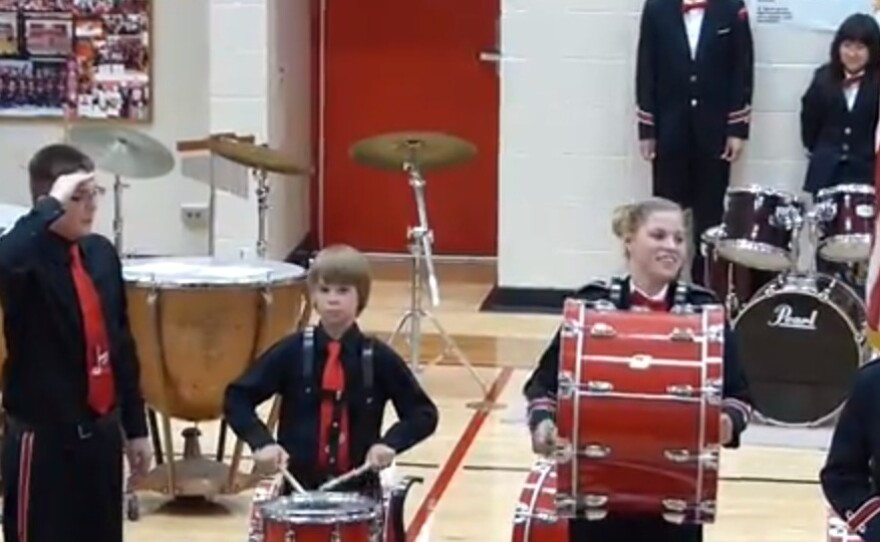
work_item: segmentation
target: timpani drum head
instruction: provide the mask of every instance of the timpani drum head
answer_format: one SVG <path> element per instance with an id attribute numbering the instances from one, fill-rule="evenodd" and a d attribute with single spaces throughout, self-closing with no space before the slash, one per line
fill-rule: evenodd
<path id="1" fill-rule="evenodd" d="M 236 287 L 244 285 L 267 284 L 278 285 L 292 283 L 303 279 L 306 270 L 296 265 L 279 261 L 256 259 L 245 260 L 202 257 L 152 257 L 126 259 L 123 265 L 123 275 L 126 282 L 132 284 L 162 288 L 179 288 L 198 287 L 221 288 L 225 286 Z"/>
<path id="2" fill-rule="evenodd" d="M 863 331 L 865 312 L 862 302 L 851 288 L 825 275 L 809 276 L 788 276 L 765 286 L 741 312 L 733 324 L 737 342 L 739 360 L 749 384 L 756 410 L 763 419 L 773 425 L 809 427 L 823 425 L 835 415 L 845 400 L 860 366 L 869 358 Z"/>

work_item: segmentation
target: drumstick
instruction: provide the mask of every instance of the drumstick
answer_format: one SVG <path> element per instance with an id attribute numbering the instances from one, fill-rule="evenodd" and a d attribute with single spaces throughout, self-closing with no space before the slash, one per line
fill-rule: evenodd
<path id="1" fill-rule="evenodd" d="M 281 467 L 281 471 L 284 477 L 291 485 L 294 490 L 300 493 L 308 493 L 303 487 L 289 471 L 286 467 Z"/>
<path id="2" fill-rule="evenodd" d="M 368 463 L 364 463 L 363 465 L 344 474 L 336 478 L 330 480 L 321 485 L 318 489 L 320 491 L 324 491 L 341 484 L 349 480 L 359 476 L 371 468 Z"/>

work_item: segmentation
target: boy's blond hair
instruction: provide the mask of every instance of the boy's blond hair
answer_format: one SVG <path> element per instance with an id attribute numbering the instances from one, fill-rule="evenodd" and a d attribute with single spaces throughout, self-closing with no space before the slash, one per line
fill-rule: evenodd
<path id="1" fill-rule="evenodd" d="M 348 245 L 336 244 L 325 248 L 318 253 L 310 267 L 307 280 L 310 290 L 314 290 L 321 284 L 354 287 L 358 295 L 358 302 L 357 315 L 361 313 L 367 305 L 369 299 L 371 287 L 371 276 L 369 263 L 366 257 L 358 250 Z"/>

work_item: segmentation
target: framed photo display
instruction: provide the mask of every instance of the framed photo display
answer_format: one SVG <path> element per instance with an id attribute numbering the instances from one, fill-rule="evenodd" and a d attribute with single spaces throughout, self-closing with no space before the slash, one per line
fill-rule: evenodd
<path id="1" fill-rule="evenodd" d="M 151 52 L 152 0 L 0 0 L 0 120 L 110 120 L 120 122 L 146 123 L 152 121 L 152 63 Z"/>

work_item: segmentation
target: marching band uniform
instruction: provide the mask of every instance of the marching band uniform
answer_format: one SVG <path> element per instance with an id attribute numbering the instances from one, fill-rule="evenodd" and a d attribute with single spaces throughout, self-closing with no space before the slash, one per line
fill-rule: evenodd
<path id="1" fill-rule="evenodd" d="M 825 464 L 820 473 L 820 480 L 825 497 L 837 515 L 846 522 L 851 532 L 857 534 L 865 542 L 880 542 L 880 471 L 877 467 L 880 462 L 880 440 L 878 436 L 878 419 L 877 414 L 880 410 L 880 357 L 863 366 L 858 372 L 849 397 L 842 409 L 835 428 Z"/>
<path id="2" fill-rule="evenodd" d="M 801 136 L 803 144 L 809 155 L 809 165 L 804 184 L 804 190 L 814 195 L 821 189 L 841 184 L 873 184 L 875 155 L 874 140 L 880 107 L 877 97 L 880 92 L 880 79 L 875 71 L 865 72 L 847 77 L 842 81 L 832 76 L 831 66 L 825 65 L 817 69 L 810 85 L 802 98 L 801 121 Z"/>
<path id="3" fill-rule="evenodd" d="M 233 431 L 255 451 L 276 441 L 267 426 L 256 414 L 256 408 L 275 394 L 281 395 L 281 412 L 278 427 L 278 442 L 290 455 L 288 469 L 306 489 L 315 489 L 324 482 L 363 464 L 370 447 L 377 443 L 386 444 L 399 455 L 429 437 L 437 427 L 439 410 L 420 385 L 402 358 L 384 342 L 364 335 L 354 323 L 338 341 L 332 341 L 320 325 L 291 335 L 278 342 L 264 354 L 239 378 L 228 386 L 225 396 L 225 417 Z M 378 473 L 371 472 L 338 487 L 339 490 L 360 491 L 374 496 L 381 489 Z M 399 420 L 382 435 L 382 420 L 388 401 L 393 404 Z M 330 375 L 340 363 L 343 374 L 335 384 Z"/>
<path id="4" fill-rule="evenodd" d="M 640 141 L 655 140 L 655 154 L 652 161 L 653 175 L 653 195 L 667 198 L 692 211 L 694 247 L 699 247 L 702 233 L 722 221 L 724 196 L 729 185 L 730 162 L 722 158 L 728 138 L 748 139 L 753 87 L 753 41 L 744 0 L 713 0 L 684 3 L 680 0 L 646 0 L 643 8 L 637 54 L 636 88 L 638 135 Z M 702 284 L 702 257 L 697 250 L 694 258 L 692 278 Z"/>
<path id="5" fill-rule="evenodd" d="M 125 292 L 118 253 L 106 238 L 92 234 L 72 243 L 51 231 L 49 226 L 65 213 L 59 201 L 47 196 L 0 238 L 0 284 L 8 358 L 4 368 L 2 398 L 7 417 L 1 455 L 4 501 L 3 525 L 4 539 L 49 542 L 69 540 L 121 541 L 123 534 L 122 512 L 123 438 L 142 438 L 148 435 L 134 342 L 128 324 Z"/>
<path id="6" fill-rule="evenodd" d="M 675 525 L 659 517 L 610 517 L 600 521 L 577 519 L 570 521 L 570 541 L 575 542 L 609 542 L 623 540 L 630 542 L 702 542 L 702 528 L 698 525 Z M 631 286 L 628 279 L 615 279 L 613 286 L 601 281 L 590 283 L 573 294 L 574 297 L 592 302 L 607 301 L 624 310 L 638 305 L 659 312 L 670 311 L 677 297 L 686 304 L 697 306 L 718 303 L 713 293 L 699 286 L 676 282 L 671 283 L 661 295 L 651 298 Z M 542 420 L 555 419 L 561 335 L 558 330 L 553 340 L 541 357 L 538 366 L 524 386 L 524 393 L 529 405 L 528 423 L 532 433 Z M 746 379 L 737 360 L 736 342 L 731 330 L 727 329 L 724 344 L 724 367 L 723 412 L 730 416 L 733 428 L 732 441 L 725 446 L 738 449 L 741 435 L 751 419 L 752 403 Z"/>

